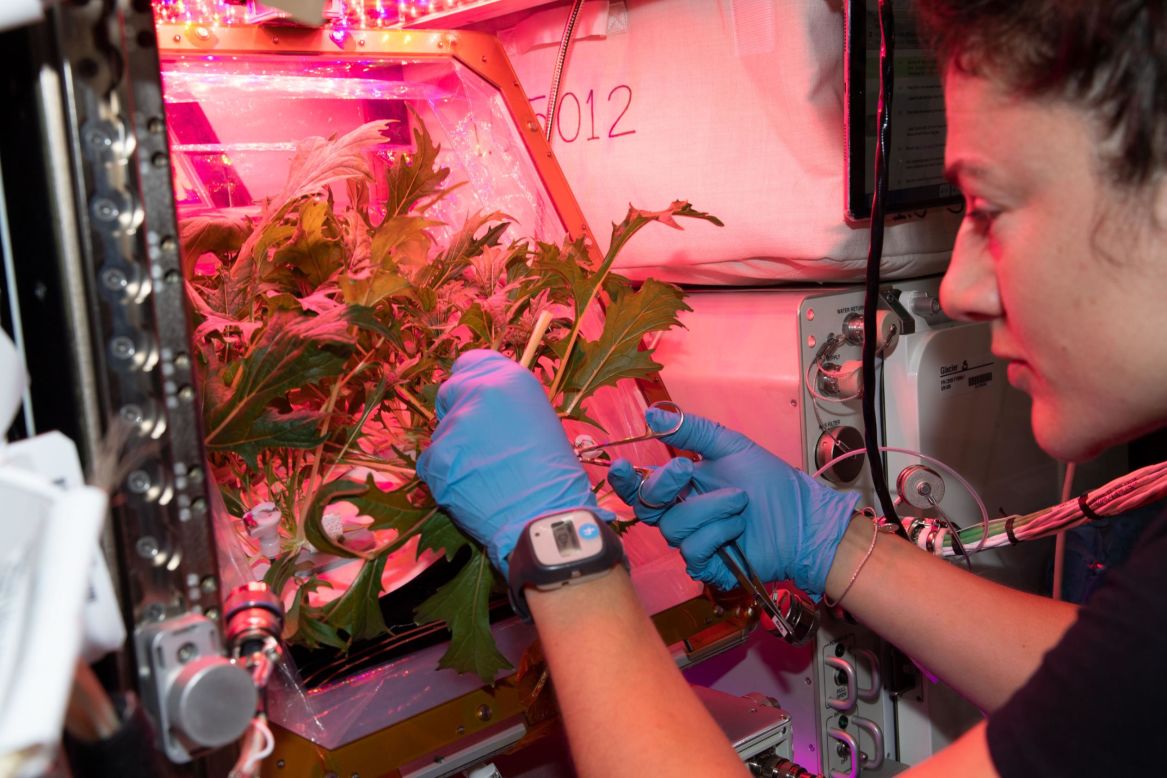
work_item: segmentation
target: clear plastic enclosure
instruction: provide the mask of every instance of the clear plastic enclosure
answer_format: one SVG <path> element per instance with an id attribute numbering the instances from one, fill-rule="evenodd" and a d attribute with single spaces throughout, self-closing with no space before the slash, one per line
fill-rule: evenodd
<path id="1" fill-rule="evenodd" d="M 214 352 L 204 370 L 204 403 L 254 377 L 231 358 L 255 349 L 256 339 L 281 337 L 251 312 L 229 318 L 210 296 L 238 294 L 244 262 L 294 257 L 270 271 L 284 286 L 263 291 L 262 277 L 251 289 L 267 315 L 335 316 L 338 296 L 318 292 L 331 270 L 337 251 L 369 252 L 368 241 L 344 241 L 337 235 L 357 227 L 371 234 L 374 255 L 385 225 L 402 214 L 402 171 L 432 163 L 442 186 L 423 195 L 424 215 L 409 223 L 426 234 L 402 240 L 416 262 L 434 261 L 468 238 L 479 238 L 494 224 L 507 226 L 493 238 L 502 248 L 520 241 L 561 246 L 586 231 L 570 194 L 536 154 L 551 155 L 524 135 L 539 127 L 527 114 L 516 116 L 515 100 L 459 57 L 383 51 L 384 33 L 357 44 L 319 35 L 319 50 L 287 53 L 254 42 L 279 40 L 275 33 L 219 29 L 205 46 L 195 29 L 163 26 L 158 39 L 184 42 L 162 51 L 161 66 L 185 269 L 195 317 L 195 345 Z M 350 446 L 360 461 L 305 468 L 312 447 L 267 460 L 242 446 L 233 470 L 212 467 L 223 493 L 214 510 L 224 588 L 263 578 L 277 581 L 296 638 L 295 661 L 282 669 L 270 710 L 272 720 L 302 737 L 329 748 L 351 742 L 481 686 L 483 674 L 436 669 L 446 647 L 442 625 L 413 623 L 418 606 L 456 576 L 439 547 L 422 550 L 417 539 L 394 545 L 401 528 L 354 498 L 316 499 L 285 499 L 299 481 L 292 464 L 312 473 L 325 493 L 337 483 L 371 484 L 385 494 L 408 490 L 412 475 L 399 465 L 417 451 L 381 404 L 417 399 L 394 394 L 396 373 L 368 382 L 365 407 L 348 407 L 344 421 L 357 431 L 379 424 L 380 448 L 361 439 Z M 651 527 L 632 526 L 624 537 L 636 587 L 650 612 L 661 612 L 700 594 L 678 556 Z M 643 433 L 645 400 L 634 382 L 601 387 L 584 404 L 587 419 L 564 421 L 568 438 L 616 439 Z M 385 622 L 383 634 L 340 635 L 347 648 L 335 650 L 336 634 L 303 629 L 309 613 L 327 614 L 329 608 L 365 610 Z M 490 608 L 494 644 L 515 668 L 534 633 L 510 616 L 504 599 L 495 597 Z M 340 419 L 332 398 L 299 387 L 280 399 L 279 420 L 325 408 Z M 613 452 L 646 466 L 668 458 L 664 445 L 650 440 Z M 631 511 L 603 489 L 604 468 L 588 467 L 605 506 L 630 519 Z M 215 437 L 231 420 L 216 425 L 212 412 L 206 422 L 209 450 L 217 452 Z M 316 511 L 316 535 L 304 536 L 304 519 L 286 513 Z M 338 146 L 352 137 L 355 154 L 338 166 Z M 584 328 L 596 332 L 604 325 L 599 312 L 588 312 Z M 400 259 L 402 276 L 414 281 L 421 270 Z M 397 465 L 380 467 L 378 458 L 391 452 Z M 344 599 L 359 588 L 365 595 L 360 603 Z M 380 568 L 367 562 L 375 553 L 385 558 Z M 523 344 L 502 340 L 517 356 Z M 549 370 L 546 354 L 535 363 Z M 468 279 L 483 269 L 465 268 Z"/>
<path id="2" fill-rule="evenodd" d="M 175 191 L 180 220 L 208 209 L 256 209 L 263 199 L 280 195 L 296 146 L 306 138 L 340 136 L 370 121 L 386 121 L 385 139 L 372 157 L 373 180 L 380 180 L 378 166 L 413 150 L 412 127 L 420 119 L 442 149 L 441 164 L 450 168 L 450 180 L 467 182 L 433 212 L 437 220 L 452 224 L 474 211 L 502 211 L 508 218 L 512 235 L 559 244 L 567 233 L 498 90 L 455 59 L 423 60 L 388 57 L 364 59 L 307 58 L 269 55 L 206 55 L 198 56 L 163 56 L 162 69 L 172 152 L 176 160 Z M 369 200 L 381 200 L 374 189 Z"/>

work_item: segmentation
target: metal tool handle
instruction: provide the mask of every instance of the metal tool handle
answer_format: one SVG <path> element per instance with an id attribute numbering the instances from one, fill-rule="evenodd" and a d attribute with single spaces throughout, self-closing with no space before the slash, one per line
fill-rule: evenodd
<path id="1" fill-rule="evenodd" d="M 771 618 L 775 631 L 780 638 L 794 645 L 801 645 L 812 635 L 817 626 L 817 609 L 786 592 L 785 610 L 771 597 L 761 582 L 750 569 L 744 553 L 734 541 L 717 550 L 719 557 L 733 575 L 743 589 L 753 594 L 758 604 Z M 741 560 L 740 564 L 728 550 L 732 549 Z"/>

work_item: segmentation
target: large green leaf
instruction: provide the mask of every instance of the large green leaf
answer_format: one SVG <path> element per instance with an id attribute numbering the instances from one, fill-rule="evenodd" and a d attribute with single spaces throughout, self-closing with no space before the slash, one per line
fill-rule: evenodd
<path id="1" fill-rule="evenodd" d="M 606 310 L 603 331 L 596 341 L 581 340 L 577 345 L 578 352 L 571 361 L 563 385 L 569 408 L 577 407 L 580 401 L 602 386 L 614 384 L 620 379 L 643 377 L 660 368 L 649 352 L 640 350 L 641 341 L 647 333 L 671 328 L 679 324 L 677 313 L 690 309 L 684 304 L 682 292 L 675 286 L 648 279 L 638 291 L 621 293 Z"/>
<path id="2" fill-rule="evenodd" d="M 329 505 L 335 500 L 342 499 L 349 502 L 353 502 L 370 489 L 376 489 L 375 485 L 342 479 L 327 483 L 319 488 L 313 498 L 303 519 L 303 523 L 306 539 L 319 551 L 343 557 L 358 557 L 357 553 L 332 540 L 323 529 L 323 517 Z"/>
<path id="3" fill-rule="evenodd" d="M 275 427 L 282 423 L 290 423 L 296 430 L 290 437 L 300 441 L 315 412 L 299 411 L 288 414 L 268 407 L 292 390 L 312 385 L 324 379 L 338 375 L 343 369 L 348 349 L 347 322 L 339 309 L 335 314 L 312 317 L 284 313 L 273 316 L 257 343 L 243 359 L 235 363 L 233 380 L 224 375 L 209 381 L 210 391 L 205 415 L 208 429 L 206 444 L 212 448 L 254 447 L 278 432 Z"/>
<path id="4" fill-rule="evenodd" d="M 375 147 L 386 142 L 385 131 L 388 122 L 379 120 L 364 124 L 338 138 L 310 137 L 300 142 L 291 162 L 283 190 L 273 199 L 273 203 L 283 203 L 306 195 L 318 193 L 330 184 L 351 179 L 371 179 L 371 173 L 368 162 L 371 153 Z"/>
<path id="5" fill-rule="evenodd" d="M 529 290 L 533 295 L 544 289 L 550 290 L 552 300 L 571 304 L 577 317 L 582 315 L 596 282 L 587 269 L 588 256 L 582 238 L 561 248 L 552 244 L 540 243 L 531 267 L 534 281 Z"/>
<path id="6" fill-rule="evenodd" d="M 434 144 L 431 136 L 420 118 L 410 110 L 414 120 L 413 135 L 415 143 L 413 153 L 399 155 L 389 167 L 387 174 L 388 191 L 385 206 L 387 219 L 407 213 L 422 199 L 440 195 L 444 183 L 450 172 L 449 168 L 437 166 L 436 160 L 441 147 Z"/>
<path id="7" fill-rule="evenodd" d="M 257 307 L 262 276 L 271 271 L 270 255 L 273 247 L 289 239 L 295 232 L 295 225 L 284 222 L 284 218 L 300 201 L 291 199 L 256 225 L 240 249 L 235 261 L 228 270 L 223 289 L 225 304 L 224 313 L 233 318 L 250 318 Z"/>
<path id="8" fill-rule="evenodd" d="M 327 645 L 342 650 L 347 648 L 348 641 L 340 635 L 338 629 L 327 623 L 323 609 L 309 606 L 309 596 L 322 586 L 323 582 L 314 577 L 300 585 L 288 611 L 285 623 L 284 634 L 299 643 L 311 648 Z"/>
<path id="9" fill-rule="evenodd" d="M 347 633 L 351 640 L 361 640 L 375 637 L 387 631 L 380 608 L 381 580 L 387 555 L 383 554 L 375 559 L 365 562 L 360 572 L 343 596 L 323 607 L 326 623 L 336 629 Z"/>
<path id="10" fill-rule="evenodd" d="M 184 220 L 180 230 L 180 242 L 184 277 L 189 278 L 193 275 L 194 266 L 199 257 L 206 253 L 212 253 L 221 259 L 225 259 L 239 251 L 249 232 L 248 226 L 245 220 L 236 217 L 223 215 L 201 215 Z"/>
<path id="11" fill-rule="evenodd" d="M 387 270 L 394 270 L 400 265 L 419 265 L 425 262 L 433 242 L 429 230 L 442 224 L 434 220 L 406 214 L 388 216 L 372 233 L 369 260 L 373 266 Z"/>
<path id="12" fill-rule="evenodd" d="M 208 438 L 207 447 L 213 450 L 228 450 L 239 455 L 252 467 L 258 466 L 258 458 L 263 450 L 276 448 L 311 449 L 320 445 L 326 437 L 319 433 L 323 416 L 319 410 L 309 409 L 281 413 L 270 409 L 264 409 L 259 416 L 244 423 L 229 424 L 212 440 Z"/>
<path id="13" fill-rule="evenodd" d="M 418 548 L 418 554 L 426 550 L 443 551 L 446 561 L 452 561 L 459 550 L 472 542 L 453 522 L 445 513 L 437 512 L 423 525 Z"/>
<path id="14" fill-rule="evenodd" d="M 609 265 L 630 238 L 644 226 L 655 221 L 677 229 L 682 229 L 674 217 L 692 218 L 707 221 L 717 226 L 725 226 L 718 218 L 708 213 L 696 210 L 687 201 L 674 201 L 668 208 L 658 211 L 648 211 L 635 208 L 631 206 L 623 221 L 613 226 L 609 247 L 605 257 L 605 267 Z"/>
<path id="15" fill-rule="evenodd" d="M 328 200 L 315 198 L 306 200 L 299 209 L 299 220 L 289 241 L 276 250 L 273 259 L 276 265 L 289 265 L 300 271 L 315 288 L 340 271 L 345 253 L 345 248 L 340 238 L 339 225 L 332 212 L 332 203 Z"/>
<path id="16" fill-rule="evenodd" d="M 350 273 L 338 278 L 338 285 L 347 304 L 372 307 L 384 300 L 412 289 L 410 282 L 398 272 L 376 267 L 372 267 L 358 273 Z"/>
<path id="17" fill-rule="evenodd" d="M 476 546 L 472 546 L 471 557 L 455 577 L 419 606 L 415 613 L 416 622 L 420 624 L 444 620 L 452 634 L 449 647 L 439 662 L 439 667 L 454 669 L 459 672 L 473 672 L 486 683 L 491 683 L 500 671 L 513 667 L 497 649 L 490 630 L 489 617 L 489 598 L 493 583 L 493 572 L 488 557 Z"/>
<path id="18" fill-rule="evenodd" d="M 387 323 L 382 320 L 372 308 L 360 305 L 352 304 L 345 309 L 344 316 L 347 322 L 361 330 L 373 333 L 385 339 L 388 344 L 394 348 L 398 349 L 402 347 L 402 337 L 400 324 L 396 319 Z"/>
<path id="19" fill-rule="evenodd" d="M 416 530 L 424 519 L 434 513 L 432 505 L 418 508 L 410 502 L 409 494 L 417 490 L 419 483 L 414 481 L 387 492 L 378 488 L 370 475 L 366 483 L 367 490 L 348 500 L 356 505 L 362 515 L 366 515 L 375 519 L 369 529 L 379 530 L 392 529 L 400 534 L 414 534 L 408 530 Z"/>

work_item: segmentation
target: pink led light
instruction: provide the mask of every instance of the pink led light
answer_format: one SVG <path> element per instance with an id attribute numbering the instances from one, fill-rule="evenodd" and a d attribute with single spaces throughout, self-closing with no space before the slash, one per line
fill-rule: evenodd
<path id="1" fill-rule="evenodd" d="M 517 6 L 513 0 L 331 0 L 323 12 L 328 29 L 342 28 L 346 34 L 355 30 L 401 26 L 426 21 L 428 17 L 437 20 L 450 17 L 456 27 L 460 22 L 449 14 L 472 12 L 475 20 L 491 16 L 490 6 L 501 5 L 499 12 L 537 5 L 545 0 L 530 0 Z M 157 24 L 199 25 L 211 28 L 238 25 L 255 25 L 288 19 L 288 14 L 254 0 L 217 0 L 151 0 Z"/>

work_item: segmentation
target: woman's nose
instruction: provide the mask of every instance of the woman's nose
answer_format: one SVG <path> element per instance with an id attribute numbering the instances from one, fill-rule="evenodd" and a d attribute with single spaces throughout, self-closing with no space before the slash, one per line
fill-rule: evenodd
<path id="1" fill-rule="evenodd" d="M 946 315 L 954 319 L 970 321 L 983 321 L 998 318 L 1002 313 L 994 262 L 987 249 L 973 243 L 963 228 L 957 236 L 949 266 L 942 280 L 940 291 L 941 306 Z"/>

